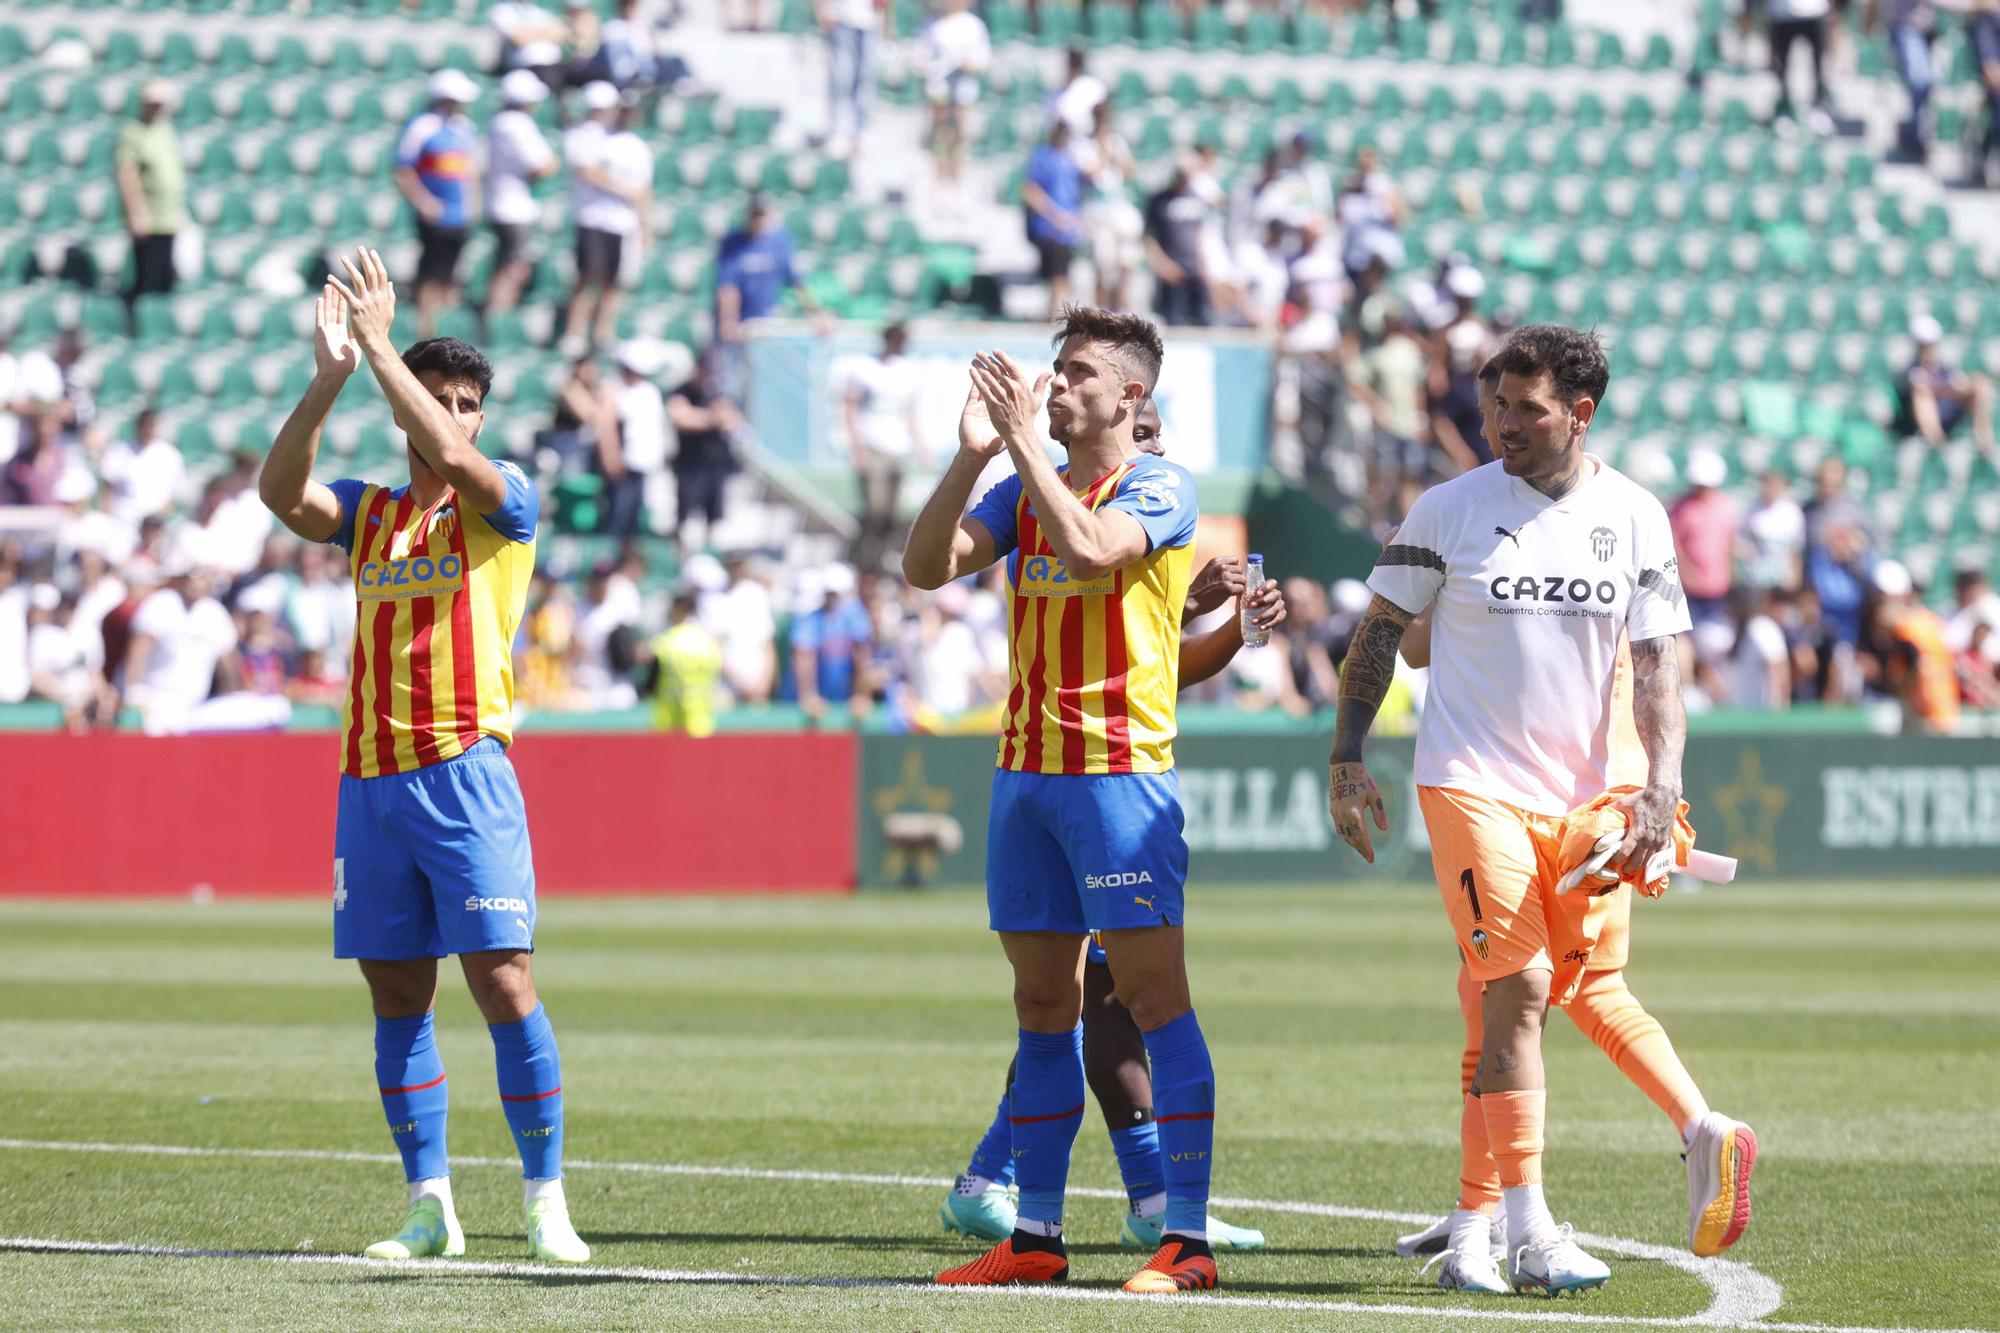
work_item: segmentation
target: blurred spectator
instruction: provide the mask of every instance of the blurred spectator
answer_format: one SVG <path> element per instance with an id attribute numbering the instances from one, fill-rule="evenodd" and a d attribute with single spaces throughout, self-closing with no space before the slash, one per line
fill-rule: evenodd
<path id="1" fill-rule="evenodd" d="M 1145 214 L 1145 251 L 1155 279 L 1154 307 L 1163 322 L 1171 326 L 1204 326 L 1210 323 L 1208 291 L 1201 265 L 1201 232 L 1208 218 L 1209 206 L 1192 188 L 1190 167 L 1184 163 L 1177 166 L 1168 184 L 1150 198 Z"/>
<path id="2" fill-rule="evenodd" d="M 567 0 L 564 9 L 564 62 L 562 77 L 569 87 L 582 86 L 599 77 L 602 34 L 595 0 Z"/>
<path id="3" fill-rule="evenodd" d="M 1947 642 L 1944 621 L 1920 602 L 1919 592 L 1907 568 L 1895 561 L 1885 559 L 1876 565 L 1873 578 L 1877 597 L 1873 620 L 1875 646 L 1882 656 L 1883 691 L 1902 704 L 1906 730 L 1948 735 L 1956 725 L 1960 709 L 1957 663 Z"/>
<path id="4" fill-rule="evenodd" d="M 1094 303 L 1104 309 L 1125 310 L 1128 274 L 1142 261 L 1143 217 L 1128 195 L 1129 185 L 1137 171 L 1130 148 L 1115 128 L 1109 99 L 1097 103 L 1090 137 L 1072 141 L 1070 148 L 1087 185 L 1082 220 L 1094 276 Z"/>
<path id="5" fill-rule="evenodd" d="M 133 554 L 137 538 L 136 525 L 123 522 L 108 511 L 109 495 L 80 463 L 70 460 L 58 476 L 51 497 L 54 503 L 67 511 L 58 526 L 54 553 L 59 564 L 70 565 L 85 549 L 96 552 L 115 565 L 124 563 Z"/>
<path id="6" fill-rule="evenodd" d="M 333 547 L 309 542 L 298 550 L 298 576 L 285 597 L 284 618 L 288 630 L 302 651 L 323 653 L 333 674 L 344 677 L 343 655 L 349 645 L 356 616 L 356 601 L 352 585 Z"/>
<path id="7" fill-rule="evenodd" d="M 1975 152 L 1967 173 L 1968 183 L 1990 187 L 1996 179 L 1990 168 L 1995 157 L 2000 157 L 2000 0 L 1973 0 L 1973 12 L 1970 18 L 1968 36 L 1985 102 L 1985 133 Z"/>
<path id="8" fill-rule="evenodd" d="M 1899 124 L 1895 159 L 1921 164 L 1928 159 L 1928 126 L 1926 114 L 1936 78 L 1932 49 L 1937 35 L 1937 0 L 1887 0 L 1882 12 L 1888 36 L 1909 101 L 1909 117 Z"/>
<path id="9" fill-rule="evenodd" d="M 702 620 L 722 645 L 722 675 L 733 695 L 744 704 L 768 703 L 777 687 L 779 674 L 776 644 L 776 621 L 770 586 L 745 555 L 731 555 L 713 592 L 704 595 L 699 608 Z M 689 560 L 690 580 L 696 561 L 713 558 L 700 555 Z"/>
<path id="10" fill-rule="evenodd" d="M 518 303 L 537 258 L 532 242 L 543 211 L 531 192 L 533 184 L 554 174 L 560 166 L 555 154 L 534 119 L 531 109 L 546 99 L 548 89 L 529 69 L 511 70 L 501 82 L 504 105 L 488 125 L 486 177 L 487 218 L 496 240 L 492 272 L 481 313 L 487 317 L 512 310 Z"/>
<path id="11" fill-rule="evenodd" d="M 593 82 L 583 89 L 591 129 L 579 125 L 564 141 L 573 187 L 573 219 L 576 230 L 576 282 L 565 319 L 564 350 L 572 356 L 582 351 L 588 331 L 590 347 L 608 347 L 615 337 L 621 278 L 651 246 L 652 187 L 654 164 L 652 151 L 634 130 L 638 108 L 622 105 L 617 90 L 607 83 Z"/>
<path id="12" fill-rule="evenodd" d="M 790 639 L 793 678 L 800 707 L 811 722 L 824 720 L 830 706 L 846 704 L 859 709 L 864 703 L 855 695 L 856 678 L 867 662 L 873 633 L 870 615 L 856 594 L 857 584 L 852 569 L 835 563 L 801 577 L 797 596 L 803 610 L 793 618 Z"/>
<path id="13" fill-rule="evenodd" d="M 1327 320 L 1337 337 L 1340 313 L 1345 304 L 1345 277 L 1340 244 L 1330 217 L 1315 213 L 1306 219 L 1299 232 L 1297 247 L 1288 264 L 1289 281 L 1293 296 L 1303 310 L 1315 312 Z"/>
<path id="14" fill-rule="evenodd" d="M 1727 479 L 1727 464 L 1718 452 L 1706 447 L 1693 450 L 1686 463 L 1685 480 L 1690 488 L 1669 507 L 1669 517 L 1679 561 L 1680 578 L 1691 618 L 1697 626 L 1729 619 L 1728 599 L 1733 582 L 1733 561 L 1738 520 L 1734 502 L 1721 489 Z"/>
<path id="15" fill-rule="evenodd" d="M 598 443 L 599 466 L 606 480 L 606 502 L 603 530 L 616 538 L 638 534 L 650 479 L 664 474 L 673 446 L 665 399 L 654 379 L 664 367 L 658 347 L 646 341 L 632 341 L 618 347 L 619 372 L 609 395 L 616 431 L 600 436 Z"/>
<path id="16" fill-rule="evenodd" d="M 1058 118 L 1051 126 L 1046 141 L 1032 152 L 1021 188 L 1027 235 L 1038 254 L 1038 276 L 1048 285 L 1050 318 L 1069 300 L 1072 267 L 1077 247 L 1083 240 L 1081 213 L 1083 194 L 1083 174 L 1069 148 L 1071 133 L 1068 123 Z"/>
<path id="17" fill-rule="evenodd" d="M 23 580 L 18 550 L 0 543 L 0 704 L 18 703 L 27 697 L 31 687 L 28 659 L 30 588 Z"/>
<path id="18" fill-rule="evenodd" d="M 713 388 L 708 360 L 697 360 L 690 378 L 671 395 L 666 404 L 668 418 L 679 438 L 672 465 L 676 484 L 676 539 L 683 553 L 700 549 L 693 536 L 692 519 L 701 516 L 703 542 L 711 543 L 723 516 L 726 483 L 737 469 L 731 439 L 744 425 L 736 405 Z"/>
<path id="19" fill-rule="evenodd" d="M 613 585 L 615 566 L 607 560 L 592 568 L 576 624 L 577 655 L 574 682 L 590 707 L 618 710 L 635 705 L 638 695 L 631 678 L 636 661 L 634 640 L 641 608 L 635 601 L 619 596 Z"/>
<path id="20" fill-rule="evenodd" d="M 1406 514 L 1425 484 L 1428 471 L 1426 392 L 1427 364 L 1424 349 L 1403 311 L 1389 310 L 1378 340 L 1350 360 L 1350 383 L 1357 397 L 1368 410 L 1372 424 L 1373 452 L 1368 491 L 1368 517 L 1373 528 Z M 1304 613 L 1288 588 L 1286 598 L 1295 619 Z"/>
<path id="21" fill-rule="evenodd" d="M 131 623 L 131 636 L 123 664 L 122 693 L 124 704 L 140 709 L 148 733 L 170 733 L 194 729 L 202 705 L 210 699 L 219 665 L 238 644 L 237 628 L 229 614 L 211 594 L 213 573 L 185 555 L 174 558 L 162 572 L 165 582 L 141 602 Z"/>
<path id="22" fill-rule="evenodd" d="M 1967 373 L 1945 361 L 1940 350 L 1944 329 L 1934 317 L 1927 314 L 1912 318 L 1909 332 L 1916 346 L 1913 362 L 1898 379 L 1899 412 L 1897 426 L 1905 434 L 1919 434 L 1930 444 L 1941 445 L 1964 424 L 1980 449 L 1990 455 L 1995 453 L 1993 384 L 1983 375 Z"/>
<path id="23" fill-rule="evenodd" d="M 1279 328 L 1291 282 L 1285 251 L 1285 227 L 1274 220 L 1261 233 L 1244 236 L 1227 254 L 1229 277 L 1223 302 L 1240 324 L 1268 332 Z"/>
<path id="24" fill-rule="evenodd" d="M 1779 88 L 1774 118 L 1783 121 L 1796 119 L 1790 94 L 1788 73 L 1791 55 L 1796 42 L 1804 41 L 1810 53 L 1813 94 L 1811 124 L 1815 133 L 1828 134 L 1834 129 L 1829 111 L 1830 100 L 1825 77 L 1825 55 L 1831 0 L 1765 0 L 1769 19 L 1769 37 L 1774 73 Z"/>
<path id="25" fill-rule="evenodd" d="M 1958 570 L 1954 577 L 1954 611 L 1947 625 L 1946 636 L 1949 646 L 1955 651 L 1964 651 L 1981 637 L 1981 631 L 2000 634 L 2000 596 L 1994 592 L 1984 571 L 1974 568 Z"/>
<path id="26" fill-rule="evenodd" d="M 1336 201 L 1336 214 L 1343 234 L 1343 262 L 1349 281 L 1357 284 L 1361 275 L 1379 256 L 1392 267 L 1400 267 L 1404 249 L 1399 234 L 1407 213 L 1400 191 L 1380 162 L 1379 150 L 1368 144 L 1357 149 L 1354 170 Z"/>
<path id="27" fill-rule="evenodd" d="M 853 559 L 858 570 L 879 571 L 889 556 L 900 551 L 899 502 L 904 473 L 913 461 L 920 468 L 929 467 L 916 418 L 916 405 L 921 385 L 921 367 L 907 356 L 907 331 L 899 322 L 884 328 L 879 355 L 854 357 L 841 369 L 840 386 L 843 423 L 860 485 L 863 509 Z"/>
<path id="28" fill-rule="evenodd" d="M 1791 494 L 1789 479 L 1783 474 L 1773 470 L 1762 477 L 1759 501 L 1744 516 L 1741 529 L 1742 555 L 1750 581 L 1766 588 L 1787 588 L 1795 586 L 1800 578 L 1802 557 L 1806 543 L 1806 522 L 1803 510 Z"/>
<path id="29" fill-rule="evenodd" d="M 721 0 L 721 12 L 725 27 L 730 31 L 749 32 L 765 31 L 769 26 L 766 0 Z"/>
<path id="30" fill-rule="evenodd" d="M 554 467 L 561 473 L 576 473 L 590 470 L 604 439 L 616 433 L 616 414 L 595 357 L 586 355 L 576 358 L 556 397 L 552 426 L 538 435 L 537 446 L 551 450 L 555 457 Z"/>
<path id="31" fill-rule="evenodd" d="M 585 70 L 586 79 L 603 78 L 623 92 L 649 91 L 663 82 L 663 63 L 656 49 L 654 28 L 646 11 L 646 0 L 619 0 L 617 17 L 603 23 L 600 44 Z"/>
<path id="32" fill-rule="evenodd" d="M 534 4 L 502 0 L 487 11 L 488 20 L 501 36 L 501 63 L 506 70 L 525 69 L 535 73 L 544 83 L 560 88 L 562 81 L 566 46 L 571 40 L 570 26 L 562 18 L 550 10 Z"/>
<path id="33" fill-rule="evenodd" d="M 1830 702 L 1848 702 L 1859 697 L 1861 681 L 1856 669 L 1855 655 L 1862 638 L 1864 610 L 1874 562 L 1860 529 L 1844 523 L 1830 522 L 1814 530 L 1818 535 L 1809 541 L 1806 574 L 1830 643 L 1821 671 L 1823 698 Z"/>
<path id="34" fill-rule="evenodd" d="M 747 391 L 747 355 L 744 343 L 744 324 L 774 315 L 786 290 L 795 290 L 804 309 L 817 310 L 802 284 L 789 231 L 761 195 L 752 195 L 747 205 L 746 226 L 725 236 L 718 247 L 716 266 L 715 313 L 716 363 L 710 367 L 712 391 L 736 403 L 744 402 Z"/>
<path id="35" fill-rule="evenodd" d="M 66 469 L 60 417 L 53 413 L 42 413 L 26 418 L 27 430 L 14 456 L 0 470 L 0 503 L 34 505 L 56 504 L 58 485 Z"/>
<path id="36" fill-rule="evenodd" d="M 286 693 L 289 653 L 273 614 L 269 610 L 255 609 L 244 614 L 241 640 L 234 655 L 235 684 L 245 692 L 263 695 L 282 695 Z"/>
<path id="37" fill-rule="evenodd" d="M 464 109 L 478 97 L 478 86 L 464 72 L 448 68 L 433 73 L 427 85 L 428 107 L 410 120 L 399 138 L 395 160 L 397 185 L 415 212 L 420 253 L 415 279 L 418 335 L 426 339 L 433 334 L 438 309 L 458 301 L 458 266 L 472 223 L 480 215 L 479 186 L 476 164 L 477 132 Z"/>
<path id="38" fill-rule="evenodd" d="M 1732 633 L 1726 658 L 1716 665 L 1723 689 L 1722 704 L 1739 709 L 1785 709 L 1793 696 L 1791 652 L 1784 630 L 1770 613 L 1770 592 L 1762 587 L 1748 586 L 1736 589 L 1727 602 L 1727 622 Z M 1685 578 L 1687 566 L 1683 556 L 1682 571 Z"/>
<path id="39" fill-rule="evenodd" d="M 874 0 L 814 0 L 818 22 L 828 41 L 828 125 L 826 151 L 830 156 L 843 160 L 852 155 L 865 132 L 874 99 L 878 46 L 885 36 L 893 38 L 893 31 L 885 31 L 888 8 Z"/>
<path id="40" fill-rule="evenodd" d="M 1285 667 L 1280 700 L 1288 711 L 1299 717 L 1332 706 L 1338 692 L 1338 662 L 1346 650 L 1323 589 L 1311 580 L 1295 576 L 1284 580 L 1282 591 L 1289 614 L 1287 622 L 1271 639 L 1280 649 Z"/>
<path id="41" fill-rule="evenodd" d="M 162 429 L 159 411 L 149 404 L 138 413 L 130 440 L 117 440 L 107 446 L 100 464 L 102 478 L 113 493 L 111 512 L 135 530 L 142 519 L 167 512 L 179 499 L 187 474 L 180 450 Z"/>
<path id="42" fill-rule="evenodd" d="M 1005 688 L 1005 673 L 994 673 L 969 617 L 974 596 L 964 583 L 952 583 L 921 603 L 917 619 L 917 643 L 911 673 L 918 725 L 925 730 L 938 730 L 943 724 L 1001 698 Z"/>
<path id="43" fill-rule="evenodd" d="M 961 174 L 967 137 L 967 115 L 980 98 L 982 79 L 992 60 L 992 46 L 986 22 L 972 10 L 971 0 L 942 0 L 940 12 L 924 30 L 918 61 L 924 75 L 927 100 L 931 110 L 929 136 L 939 182 L 949 191 L 955 191 Z"/>
<path id="44" fill-rule="evenodd" d="M 20 415 L 33 409 L 34 404 L 23 378 L 23 358 L 12 350 L 13 332 L 11 324 L 0 321 L 0 467 L 11 460 L 19 449 L 22 427 Z"/>
<path id="45" fill-rule="evenodd" d="M 275 620 L 283 614 L 297 580 L 299 543 L 287 532 L 272 532 L 265 542 L 261 553 L 253 567 L 231 580 L 221 595 L 225 605 L 240 615 L 261 611 L 271 614 Z"/>
<path id="46" fill-rule="evenodd" d="M 1789 649 L 1793 702 L 1837 701 L 1842 698 L 1843 682 L 1837 676 L 1840 649 L 1836 636 L 1824 618 L 1816 591 L 1804 585 L 1792 596 L 1774 603 L 1773 610 L 1784 631 Z"/>
<path id="47" fill-rule="evenodd" d="M 1872 539 L 1873 533 L 1866 509 L 1848 492 L 1848 467 L 1837 454 L 1824 458 L 1815 473 L 1815 496 L 1804 508 L 1808 558 L 1815 548 L 1825 547 L 1831 530 L 1841 527 L 1853 529 L 1865 543 Z"/>
<path id="48" fill-rule="evenodd" d="M 89 663 L 84 646 L 70 626 L 75 599 L 60 592 L 53 584 L 40 583 L 30 590 L 27 623 L 26 656 L 30 695 L 56 702 L 62 709 L 64 727 L 80 731 L 97 712 L 100 703 L 98 681 Z"/>
<path id="49" fill-rule="evenodd" d="M 136 301 L 140 295 L 171 292 L 175 285 L 174 245 L 176 236 L 187 224 L 185 163 L 171 116 L 177 93 L 171 82 L 152 78 L 140 87 L 138 115 L 122 127 L 116 146 L 117 183 L 132 244 L 132 278 L 126 292 L 130 325 L 136 331 Z"/>
<path id="50" fill-rule="evenodd" d="M 98 552 L 86 551 L 79 554 L 76 577 L 72 587 L 74 601 L 70 622 L 71 632 L 83 650 L 88 664 L 100 680 L 107 680 L 104 623 L 108 614 L 126 600 L 128 592 L 125 582 L 113 571 L 113 567 Z"/>
<path id="51" fill-rule="evenodd" d="M 1087 71 L 1088 55 L 1083 47 L 1072 47 L 1067 51 L 1064 83 L 1049 98 L 1049 119 L 1069 126 L 1072 141 L 1082 141 L 1091 136 L 1095 127 L 1098 108 L 1107 102 L 1109 93 L 1103 81 Z"/>
<path id="52" fill-rule="evenodd" d="M 1494 338 L 1491 328 L 1478 312 L 1478 302 L 1486 287 L 1485 277 L 1468 263 L 1448 267 L 1442 279 L 1442 322 L 1432 342 L 1430 365 L 1431 427 L 1446 453 L 1457 459 L 1471 458 L 1474 467 L 1494 460 L 1485 438 L 1479 402 L 1478 373 L 1493 350 Z"/>
<path id="53" fill-rule="evenodd" d="M 651 641 L 644 692 L 653 697 L 654 726 L 661 731 L 681 732 L 698 737 L 710 735 L 716 730 L 715 694 L 723 659 L 722 646 L 695 616 L 696 598 L 691 588 L 676 593 L 670 606 L 668 628 Z"/>
<path id="54" fill-rule="evenodd" d="M 575 634 L 577 616 L 574 596 L 567 584 L 538 568 L 532 577 L 527 611 L 518 648 L 518 676 L 523 704 L 559 709 L 570 708 L 577 703 L 572 679 L 577 650 Z"/>
<path id="55" fill-rule="evenodd" d="M 59 334 L 52 354 L 35 348 L 22 354 L 17 367 L 17 388 L 27 417 L 50 419 L 58 429 L 82 429 L 94 423 L 96 412 L 87 360 L 87 341 L 81 328 L 70 327 Z"/>

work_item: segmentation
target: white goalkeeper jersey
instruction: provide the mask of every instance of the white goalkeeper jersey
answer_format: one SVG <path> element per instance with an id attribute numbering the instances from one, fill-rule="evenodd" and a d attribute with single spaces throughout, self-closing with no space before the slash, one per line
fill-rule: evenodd
<path id="1" fill-rule="evenodd" d="M 1431 489 L 1419 498 L 1368 579 L 1370 589 L 1415 615 L 1435 603 L 1431 643 L 1431 681 L 1417 740 L 1415 775 L 1418 785 L 1457 788 L 1543 814 L 1561 814 L 1599 795 L 1607 787 L 1613 683 L 1621 634 L 1636 642 L 1685 632 L 1690 626 L 1666 511 L 1649 492 L 1591 455 L 1597 471 L 1556 502 L 1491 462 Z"/>

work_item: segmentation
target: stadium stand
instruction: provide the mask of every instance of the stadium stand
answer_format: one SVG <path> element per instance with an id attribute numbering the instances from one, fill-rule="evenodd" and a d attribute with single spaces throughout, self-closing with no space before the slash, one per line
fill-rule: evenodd
<path id="1" fill-rule="evenodd" d="M 1028 151 L 1044 138 L 1065 49 L 1085 49 L 1137 168 L 1126 187 L 1138 208 L 1200 147 L 1220 203 L 1254 195 L 1265 157 L 1295 143 L 1336 186 L 1368 149 L 1401 196 L 1393 284 L 1439 283 L 1456 267 L 1480 273 L 1482 318 L 1597 325 L 1612 347 L 1614 380 L 1591 441 L 1608 459 L 1670 496 L 1696 456 L 1719 453 L 1741 510 L 1771 472 L 1804 491 L 1829 458 L 1843 461 L 1880 556 L 1902 561 L 1937 609 L 1950 611 L 1956 571 L 2000 572 L 2000 480 L 1988 422 L 1971 420 L 1947 443 L 1922 443 L 1900 382 L 1924 329 L 1947 363 L 1975 376 L 2000 372 L 2000 234 L 1989 200 L 1941 191 L 1921 169 L 1882 162 L 1902 96 L 1882 33 L 1854 33 L 1835 99 L 1845 122 L 1831 135 L 1772 115 L 1777 91 L 1721 0 L 1702 0 L 1687 23 L 1648 26 L 1623 5 L 1594 6 L 1577 21 L 1528 22 L 1513 5 L 1442 0 L 1429 20 L 1326 8 L 982 4 L 996 55 L 981 81 L 963 206 L 932 189 L 919 122 L 927 95 L 915 0 L 891 5 L 875 129 L 850 157 L 819 141 L 818 88 L 774 85 L 775 53 L 795 68 L 820 42 L 811 5 L 786 0 L 775 33 L 722 32 L 698 13 L 658 33 L 659 47 L 689 53 L 693 76 L 644 99 L 643 135 L 654 154 L 655 246 L 632 280 L 617 336 L 701 351 L 712 337 L 717 248 L 757 194 L 791 233 L 803 281 L 783 302 L 866 327 L 905 317 L 927 326 L 1042 312 L 1018 218 Z M 501 44 L 488 0 L 203 0 L 187 5 L 17 4 L 0 13 L 0 322 L 22 355 L 77 330 L 88 394 L 114 434 L 150 403 L 187 464 L 185 505 L 241 451 L 261 451 L 304 383 L 305 294 L 339 251 L 377 240 L 398 275 L 414 267 L 416 243 L 392 177 L 396 140 L 438 67 L 479 74 L 478 126 L 496 110 Z M 477 339 L 496 362 L 495 416 L 509 453 L 532 463 L 568 373 L 558 327 L 574 268 L 565 181 L 538 184 L 543 256 L 519 309 L 482 323 L 471 307 L 444 312 L 437 332 Z M 115 178 L 119 136 L 146 80 L 166 77 L 180 90 L 175 115 L 199 245 L 184 247 L 176 289 L 123 301 L 133 265 Z M 780 592 L 836 552 L 848 485 L 789 492 L 746 438 L 752 475 L 731 482 L 730 522 L 709 537 L 718 551 L 765 551 Z M 1329 509 L 1358 525 L 1369 521 L 1347 395 L 1326 426 L 1278 417 L 1270 464 L 1323 487 Z M 1986 122 L 1970 26 L 1940 34 L 1935 164 L 1974 173 Z M 603 535 L 600 479 L 548 468 L 554 568 L 572 579 L 620 553 Z M 331 422 L 326 452 L 346 471 L 392 470 L 401 446 L 378 398 L 351 393 Z M 681 555 L 657 506 L 640 554 L 656 602 L 679 579 Z M 476 299 L 492 272 L 490 235 L 477 227 L 460 276 Z M 533 112 L 552 138 L 570 112 L 554 97 Z M 1356 354 L 1354 310 L 1341 313 L 1341 362 Z M 1300 352 L 1270 326 L 1283 366 Z"/>

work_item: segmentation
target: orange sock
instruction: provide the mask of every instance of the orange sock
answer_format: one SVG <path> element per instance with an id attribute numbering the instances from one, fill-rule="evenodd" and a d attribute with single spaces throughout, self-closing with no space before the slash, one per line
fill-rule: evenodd
<path id="1" fill-rule="evenodd" d="M 1469 1093 L 1483 1046 L 1482 983 L 1472 977 L 1468 967 L 1462 961 L 1457 976 L 1457 993 L 1465 1028 L 1465 1043 L 1462 1056 L 1461 1093 Z"/>
<path id="2" fill-rule="evenodd" d="M 1541 1183 L 1545 1124 L 1546 1093 L 1544 1089 L 1485 1092 L 1477 1099 L 1483 1107 L 1487 1140 L 1503 1188 Z"/>
<path id="3" fill-rule="evenodd" d="M 1709 1110 L 1704 1097 L 1681 1062 L 1660 1024 L 1640 1005 L 1627 986 L 1620 971 L 1586 973 L 1577 994 L 1565 1010 L 1582 1033 L 1602 1049 L 1640 1090 L 1670 1118 L 1677 1133 Z"/>
<path id="4" fill-rule="evenodd" d="M 1501 1196 L 1501 1178 L 1490 1151 L 1482 1099 L 1468 1094 L 1463 1099 L 1461 1122 L 1461 1188 L 1457 1207 L 1462 1210 L 1492 1213 L 1498 1204 Z"/>

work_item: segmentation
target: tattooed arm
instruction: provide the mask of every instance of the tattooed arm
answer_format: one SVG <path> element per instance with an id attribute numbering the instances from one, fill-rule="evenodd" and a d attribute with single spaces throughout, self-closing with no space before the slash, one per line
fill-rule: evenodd
<path id="1" fill-rule="evenodd" d="M 1649 781 L 1630 803 L 1632 818 L 1628 834 L 1608 868 L 1621 873 L 1642 873 L 1649 860 L 1670 842 L 1682 793 L 1682 763 L 1687 726 L 1680 686 L 1676 636 L 1670 634 L 1633 642 L 1633 712 L 1636 729 L 1649 761 Z"/>
<path id="2" fill-rule="evenodd" d="M 1330 765 L 1329 811 L 1342 838 L 1372 864 L 1375 855 L 1363 815 L 1372 815 L 1377 830 L 1387 832 L 1388 823 L 1381 795 L 1362 761 L 1363 743 L 1393 680 L 1399 643 L 1413 616 L 1393 602 L 1377 594 L 1356 631 L 1341 669 L 1338 707 Z"/>

